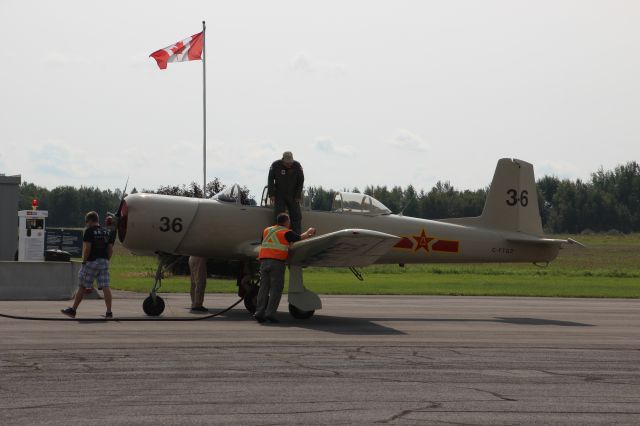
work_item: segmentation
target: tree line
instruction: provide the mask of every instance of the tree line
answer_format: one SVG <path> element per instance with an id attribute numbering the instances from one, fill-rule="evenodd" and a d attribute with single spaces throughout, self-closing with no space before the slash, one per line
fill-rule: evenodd
<path id="1" fill-rule="evenodd" d="M 553 176 L 545 176 L 537 181 L 538 200 L 543 226 L 547 232 L 554 233 L 606 232 L 612 230 L 623 232 L 640 232 L 640 165 L 634 161 L 607 170 L 599 169 L 586 181 L 563 179 Z M 481 214 L 489 187 L 473 190 L 458 190 L 448 182 L 439 181 L 429 191 L 417 190 L 412 184 L 406 187 L 373 185 L 365 187 L 362 192 L 372 196 L 387 206 L 393 213 L 428 219 L 477 216 Z M 40 209 L 49 211 L 48 227 L 80 227 L 84 225 L 84 213 L 94 209 L 103 216 L 108 211 L 115 212 L 122 194 L 120 190 L 103 190 L 93 187 L 81 187 L 61 186 L 50 190 L 25 181 L 20 188 L 20 209 L 30 209 L 32 198 L 38 198 Z M 308 191 L 311 208 L 317 210 L 330 210 L 336 191 L 317 186 L 309 186 Z M 196 182 L 185 185 L 162 186 L 155 190 L 144 190 L 148 192 L 193 197 L 202 197 L 202 189 Z M 226 188 L 224 184 L 217 178 L 207 184 L 205 192 L 207 198 Z M 241 190 L 243 200 L 253 198 L 244 186 Z M 351 192 L 360 192 L 359 188 L 353 188 Z M 130 192 L 137 192 L 135 188 Z"/>

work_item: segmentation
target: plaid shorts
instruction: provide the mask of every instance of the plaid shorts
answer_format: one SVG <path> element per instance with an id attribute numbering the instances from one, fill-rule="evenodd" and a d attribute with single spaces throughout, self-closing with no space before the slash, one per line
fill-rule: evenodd
<path id="1" fill-rule="evenodd" d="M 109 271 L 109 259 L 101 258 L 94 261 L 87 261 L 81 268 L 79 272 L 79 287 L 92 288 L 94 281 L 97 277 L 98 289 L 108 288 L 110 280 Z"/>

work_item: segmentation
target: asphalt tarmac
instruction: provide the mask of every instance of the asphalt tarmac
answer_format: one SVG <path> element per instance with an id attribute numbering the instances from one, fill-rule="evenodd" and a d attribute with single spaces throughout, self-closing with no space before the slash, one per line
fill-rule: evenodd
<path id="1" fill-rule="evenodd" d="M 78 322 L 74 321 L 44 322 L 0 318 L 0 424 L 118 425 L 123 424 L 516 424 L 640 424 L 640 300 L 462 297 L 364 296 L 323 296 L 324 308 L 309 320 L 295 320 L 286 313 L 286 295 L 281 306 L 280 325 L 258 325 L 241 306 L 220 317 L 194 322 L 118 322 L 117 317 L 141 317 L 142 294 L 116 293 L 113 321 Z M 0 302 L 0 313 L 56 317 L 68 301 L 41 302 Z M 164 316 L 188 316 L 188 295 L 166 295 L 168 307 Z M 78 317 L 95 318 L 104 313 L 103 301 L 87 300 L 80 307 Z M 205 302 L 212 310 L 225 308 L 236 300 L 232 295 L 207 295 Z"/>

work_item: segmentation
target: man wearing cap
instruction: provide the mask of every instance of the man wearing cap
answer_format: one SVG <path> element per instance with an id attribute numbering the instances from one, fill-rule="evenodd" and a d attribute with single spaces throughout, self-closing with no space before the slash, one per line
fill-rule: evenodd
<path id="1" fill-rule="evenodd" d="M 302 192 L 304 181 L 304 176 L 302 167 L 299 162 L 294 161 L 292 153 L 289 151 L 284 152 L 281 160 L 274 161 L 270 167 L 268 179 L 268 196 L 274 208 L 274 219 L 277 219 L 278 214 L 282 213 L 288 210 L 291 221 L 291 228 L 295 233 L 300 234 L 301 228 L 301 214 L 300 203 L 302 199 Z"/>

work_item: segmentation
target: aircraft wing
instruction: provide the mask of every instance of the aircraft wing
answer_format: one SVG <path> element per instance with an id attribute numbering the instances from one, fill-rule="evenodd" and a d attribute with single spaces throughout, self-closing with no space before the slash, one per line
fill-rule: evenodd
<path id="1" fill-rule="evenodd" d="M 376 231 L 361 229 L 345 229 L 294 243 L 289 250 L 289 263 L 293 265 L 306 266 L 339 267 L 361 267 L 369 265 L 385 254 L 396 244 L 400 237 Z"/>

